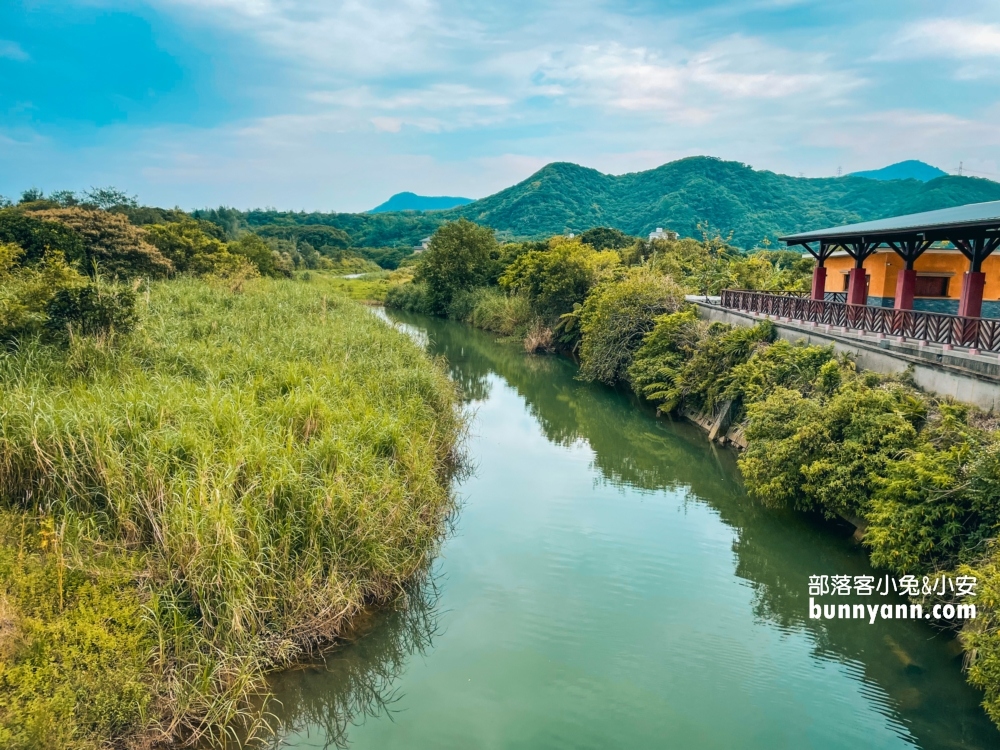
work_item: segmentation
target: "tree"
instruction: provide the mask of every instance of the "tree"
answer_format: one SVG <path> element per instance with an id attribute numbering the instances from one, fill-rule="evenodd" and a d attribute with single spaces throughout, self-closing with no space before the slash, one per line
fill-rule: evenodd
<path id="1" fill-rule="evenodd" d="M 41 330 L 47 319 L 46 308 L 56 294 L 61 290 L 79 287 L 86 283 L 86 279 L 67 264 L 59 250 L 48 250 L 40 261 L 30 266 L 25 265 L 21 262 L 24 252 L 18 245 L 0 242 L 0 340 L 7 340 Z"/>
<path id="2" fill-rule="evenodd" d="M 487 279 L 492 258 L 497 248 L 493 230 L 473 223 L 464 218 L 441 227 L 432 237 L 428 249 L 423 255 L 418 266 L 416 279 L 426 284 L 428 302 L 431 312 L 443 315 L 457 292 L 483 285 Z"/>
<path id="3" fill-rule="evenodd" d="M 581 345 L 581 377 L 610 384 L 623 380 L 632 362 L 634 352 L 638 349 L 659 316 L 679 310 L 684 301 L 683 290 L 669 278 L 646 267 L 633 268 L 621 281 L 607 281 L 599 285 L 587 298 L 580 313 Z"/>
<path id="4" fill-rule="evenodd" d="M 585 231 L 580 234 L 580 240 L 596 250 L 623 249 L 631 246 L 636 242 L 637 238 L 629 235 L 617 229 L 606 227 L 596 227 Z"/>
<path id="5" fill-rule="evenodd" d="M 37 188 L 33 187 L 23 191 L 21 195 L 20 203 L 30 203 L 44 200 L 45 197 L 43 191 Z"/>
<path id="6" fill-rule="evenodd" d="M 82 237 L 71 228 L 62 223 L 41 218 L 38 212 L 28 213 L 20 209 L 0 210 L 0 243 L 14 243 L 24 250 L 24 255 L 21 262 L 26 265 L 32 265 L 40 261 L 48 250 L 58 250 L 72 264 L 83 270 L 87 263 L 87 256 Z"/>
<path id="7" fill-rule="evenodd" d="M 166 224 L 155 224 L 144 227 L 147 240 L 172 262 L 176 271 L 198 275 L 214 273 L 228 269 L 232 264 L 233 256 L 228 250 L 226 244 L 204 232 L 196 221 L 189 219 L 183 221 Z"/>
<path id="8" fill-rule="evenodd" d="M 84 194 L 84 201 L 87 205 L 106 210 L 112 208 L 121 206 L 133 208 L 138 207 L 138 202 L 136 196 L 130 196 L 126 193 L 112 186 L 102 188 L 92 188 Z"/>
<path id="9" fill-rule="evenodd" d="M 264 239 L 253 233 L 246 233 L 238 240 L 229 244 L 230 252 L 248 258 L 257 268 L 260 273 L 265 276 L 291 275 L 290 261 L 286 262 Z"/>
<path id="10" fill-rule="evenodd" d="M 573 309 L 574 304 L 582 303 L 590 289 L 602 275 L 619 263 L 618 255 L 613 252 L 599 252 L 577 239 L 569 240 L 563 237 L 555 237 L 550 242 L 549 247 L 543 250 L 532 250 L 516 258 L 499 279 L 500 285 L 508 291 L 525 294 L 535 311 L 543 316 L 554 317 Z"/>
<path id="11" fill-rule="evenodd" d="M 77 207 L 38 211 L 31 213 L 34 218 L 58 222 L 73 229 L 82 239 L 85 252 L 85 269 L 92 274 L 96 265 L 97 272 L 110 277 L 122 277 L 147 276 L 153 278 L 165 277 L 174 271 L 173 264 L 156 248 L 148 243 L 142 230 L 131 225 L 123 215 Z"/>
<path id="12" fill-rule="evenodd" d="M 75 193 L 69 190 L 61 190 L 59 191 L 55 191 L 49 195 L 49 200 L 59 204 L 64 207 L 68 207 L 78 205 L 79 201 Z"/>

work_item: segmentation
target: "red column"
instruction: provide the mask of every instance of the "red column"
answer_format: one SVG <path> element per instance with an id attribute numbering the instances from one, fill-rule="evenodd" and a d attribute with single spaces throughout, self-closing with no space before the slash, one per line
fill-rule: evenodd
<path id="1" fill-rule="evenodd" d="M 827 271 L 826 267 L 822 266 L 817 266 L 814 270 L 813 274 L 811 298 L 815 300 L 823 300 L 825 297 L 825 287 Z"/>
<path id="2" fill-rule="evenodd" d="M 914 269 L 904 269 L 899 271 L 896 284 L 894 308 L 898 310 L 912 310 L 915 290 L 915 285 L 917 273 Z"/>
<path id="3" fill-rule="evenodd" d="M 864 305 L 867 303 L 867 275 L 864 268 L 853 268 L 849 271 L 847 304 Z"/>
<path id="4" fill-rule="evenodd" d="M 974 272 L 970 271 L 963 275 L 958 315 L 966 317 L 981 317 L 983 294 L 985 283 L 985 274 L 981 272 Z"/>

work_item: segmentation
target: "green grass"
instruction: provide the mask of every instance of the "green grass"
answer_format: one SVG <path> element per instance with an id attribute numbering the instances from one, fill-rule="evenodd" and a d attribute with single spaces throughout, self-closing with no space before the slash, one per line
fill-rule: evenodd
<path id="1" fill-rule="evenodd" d="M 353 300 L 372 303 L 380 303 L 384 302 L 389 286 L 389 278 L 393 272 L 387 271 L 381 271 L 372 273 L 367 273 L 360 278 L 350 279 L 339 277 L 324 277 L 331 288 Z M 317 278 L 317 274 L 313 274 L 312 278 Z"/>
<path id="2" fill-rule="evenodd" d="M 337 636 L 361 607 L 390 600 L 423 568 L 452 506 L 448 487 L 462 426 L 452 385 L 413 343 L 337 293 L 336 282 L 315 274 L 307 281 L 256 280 L 239 290 L 186 278 L 154 285 L 142 303 L 142 327 L 118 341 L 77 338 L 64 350 L 32 340 L 0 355 L 0 629 L 0 746 L 15 748 L 97 747 L 110 739 L 207 734 L 255 726 L 263 676 Z"/>

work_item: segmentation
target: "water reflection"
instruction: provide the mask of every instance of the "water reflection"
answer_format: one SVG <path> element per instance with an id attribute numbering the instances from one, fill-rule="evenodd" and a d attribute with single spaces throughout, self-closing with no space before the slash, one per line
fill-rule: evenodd
<path id="1" fill-rule="evenodd" d="M 271 747 L 281 747 L 289 733 L 299 735 L 296 747 L 343 748 L 348 746 L 348 734 L 350 727 L 369 719 L 382 718 L 391 719 L 399 694 L 396 683 L 411 658 L 427 653 L 439 631 L 437 607 L 440 594 L 433 574 L 428 574 L 413 584 L 392 607 L 363 614 L 338 648 L 330 653 L 322 663 L 304 664 L 300 668 L 276 675 L 270 681 L 270 689 L 279 699 L 268 706 L 274 723 L 282 731 L 271 739 Z"/>
<path id="2" fill-rule="evenodd" d="M 788 670 L 815 671 L 827 662 L 848 673 L 871 708 L 885 716 L 883 725 L 907 743 L 926 749 L 1000 747 L 1000 735 L 978 707 L 980 697 L 961 677 L 959 652 L 952 639 L 920 622 L 819 621 L 807 619 L 807 577 L 812 573 L 863 574 L 872 572 L 849 530 L 798 514 L 766 510 L 745 497 L 732 452 L 709 446 L 703 433 L 692 425 L 660 420 L 628 394 L 575 381 L 576 366 L 565 358 L 525 356 L 517 347 L 498 344 L 492 337 L 457 324 L 392 313 L 392 319 L 427 335 L 429 351 L 445 358 L 449 370 L 471 401 L 483 402 L 500 380 L 514 389 L 548 441 L 569 449 L 586 444 L 596 480 L 630 493 L 678 493 L 684 504 L 709 509 L 731 534 L 733 558 L 728 570 L 750 590 L 753 619 L 789 640 L 807 635 L 812 659 L 795 661 L 787 653 Z M 281 700 L 282 738 L 295 748 L 346 743 L 353 726 L 371 717 L 389 717 L 399 696 L 397 682 L 412 657 L 429 649 L 437 629 L 437 589 L 424 587 L 410 597 L 411 606 L 374 616 L 366 628 L 322 665 L 279 677 L 273 685 Z M 712 664 L 712 649 L 705 649 L 705 669 L 742 675 L 755 685 L 753 653 L 745 666 Z M 559 630 L 559 624 L 531 620 L 532 627 L 553 629 L 552 638 L 587 640 L 582 634 Z M 642 736 L 634 727 L 614 729 L 625 747 L 632 730 L 634 747 Z M 777 705 L 768 705 L 767 731 L 784 720 Z M 814 710 L 836 697 L 820 693 L 803 697 Z M 583 617 L 601 623 L 608 612 L 584 610 L 588 602 L 579 602 Z M 801 673 L 789 673 L 789 685 L 810 684 Z M 542 725 L 567 720 L 556 707 Z M 816 747 L 840 746 L 826 734 L 816 740 Z M 624 578 L 650 576 L 648 571 L 626 571 Z M 712 721 L 712 710 L 687 720 Z M 658 680 L 656 672 L 636 675 L 634 679 Z M 652 721 L 636 705 L 637 722 Z M 768 742 L 747 739 L 747 746 L 769 746 Z M 473 606 L 462 600 L 451 605 L 459 610 Z M 760 690 L 775 689 L 762 676 Z M 740 633 L 725 632 L 727 639 L 740 639 Z M 653 610 L 636 614 L 663 618 Z M 635 672 L 648 671 L 649 665 L 637 665 Z M 600 746 L 596 739 L 577 743 Z"/>

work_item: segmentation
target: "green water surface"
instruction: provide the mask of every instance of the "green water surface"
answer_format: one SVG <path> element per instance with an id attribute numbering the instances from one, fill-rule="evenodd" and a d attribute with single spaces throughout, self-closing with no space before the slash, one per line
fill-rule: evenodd
<path id="1" fill-rule="evenodd" d="M 850 530 L 799 515 L 764 509 L 745 496 L 732 453 L 709 445 L 703 432 L 688 424 L 659 419 L 627 394 L 578 382 L 575 365 L 565 358 L 532 356 L 458 323 L 392 314 L 436 354 L 444 355 L 474 414 L 468 448 L 474 472 L 458 486 L 461 507 L 427 582 L 409 594 L 409 605 L 370 616 L 350 642 L 322 663 L 285 673 L 274 680 L 280 729 L 274 744 L 295 749 L 345 745 L 361 750 L 517 748 L 1000 748 L 1000 735 L 979 708 L 980 694 L 965 684 L 955 643 L 925 623 L 808 620 L 809 574 L 859 574 L 872 572 Z"/>

